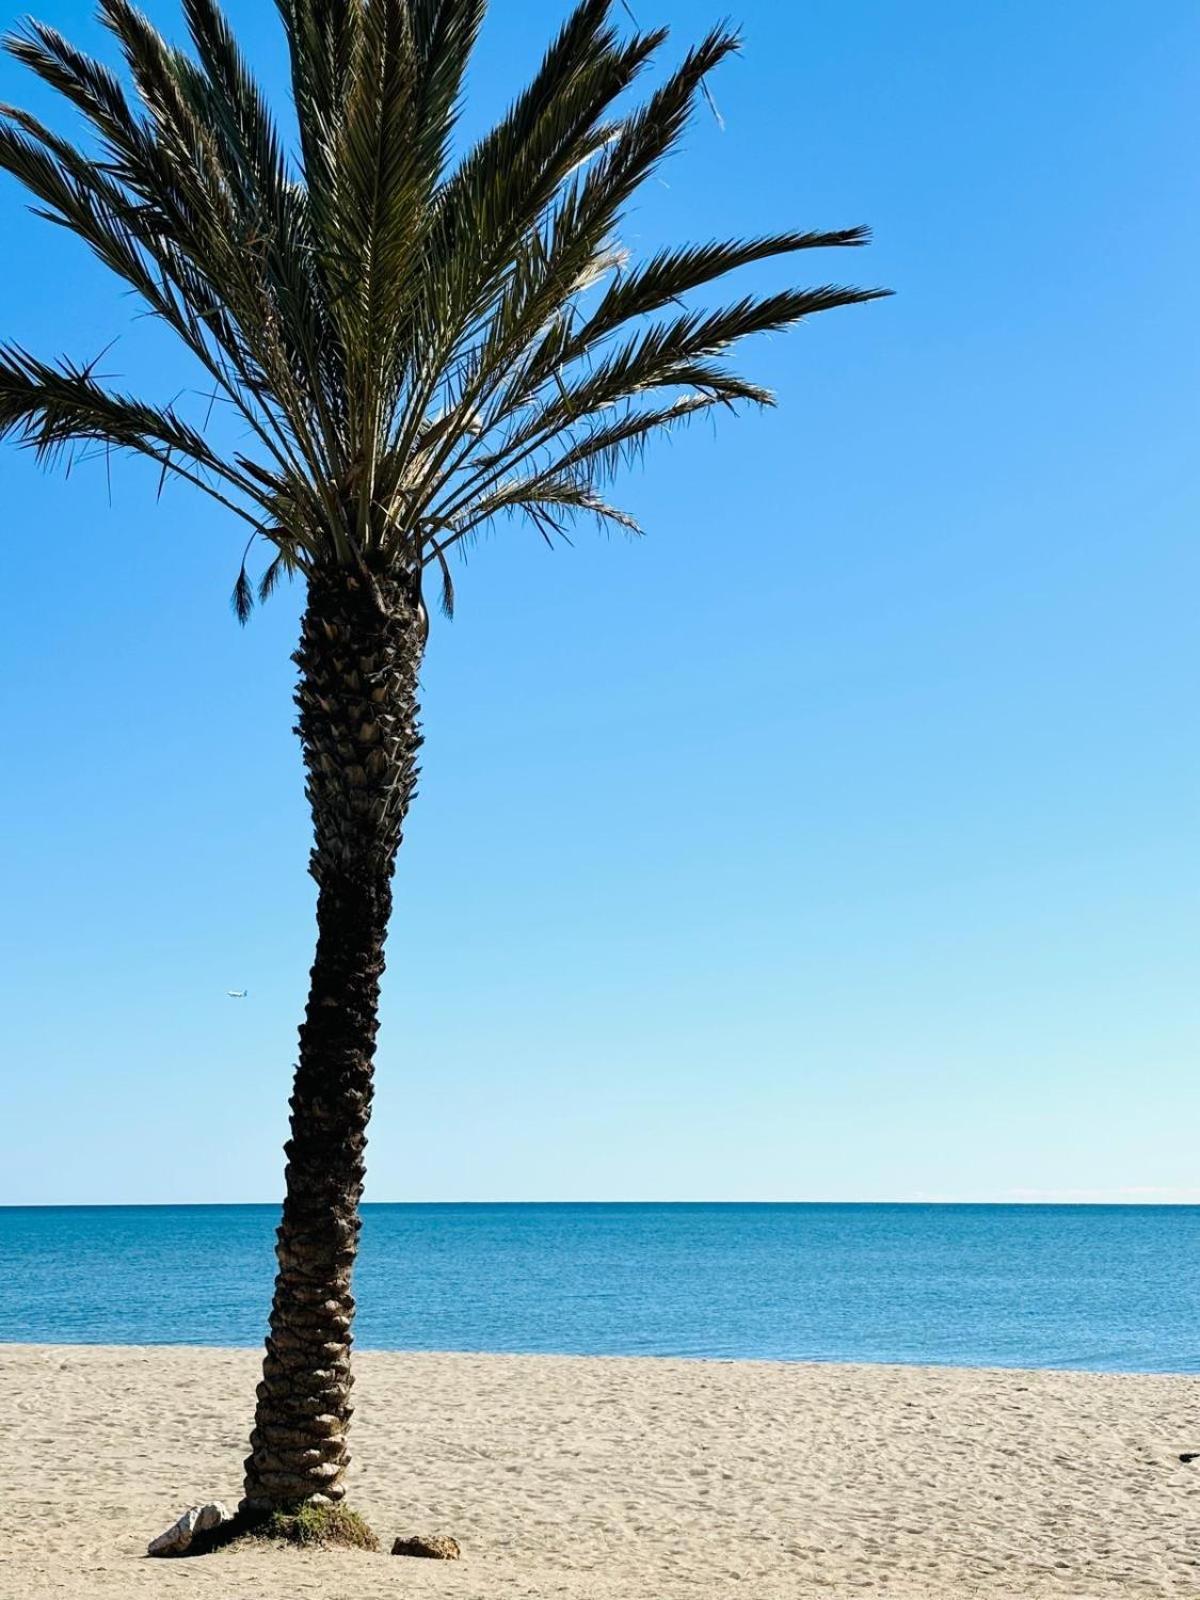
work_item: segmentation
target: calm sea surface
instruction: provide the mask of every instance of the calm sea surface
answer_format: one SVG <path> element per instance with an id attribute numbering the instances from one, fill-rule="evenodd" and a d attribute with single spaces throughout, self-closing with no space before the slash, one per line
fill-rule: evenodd
<path id="1" fill-rule="evenodd" d="M 1200 1207 L 612 1204 L 368 1205 L 356 1282 L 359 1344 L 379 1348 L 654 1355 L 1055 1367 L 1176 1372 L 1200 1370 Z M 0 1209 L 0 1338 L 17 1341 L 255 1345 L 262 1337 L 273 1275 L 274 1206 Z"/>

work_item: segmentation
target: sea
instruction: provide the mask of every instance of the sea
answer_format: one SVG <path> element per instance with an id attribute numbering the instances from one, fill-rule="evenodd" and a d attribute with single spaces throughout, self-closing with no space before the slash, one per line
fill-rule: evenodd
<path id="1" fill-rule="evenodd" d="M 358 1345 L 371 1348 L 1174 1372 L 1200 1372 L 1200 1206 L 871 1204 L 513 1204 L 367 1204 L 355 1281 Z M 254 1346 L 263 1336 L 273 1277 L 274 1205 L 0 1208 L 0 1338 L 7 1341 Z"/>

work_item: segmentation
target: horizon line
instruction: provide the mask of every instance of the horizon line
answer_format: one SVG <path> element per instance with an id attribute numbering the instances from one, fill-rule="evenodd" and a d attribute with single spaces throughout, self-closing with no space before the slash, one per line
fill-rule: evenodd
<path id="1" fill-rule="evenodd" d="M 613 1206 L 636 1207 L 762 1206 L 862 1207 L 883 1206 L 1007 1208 L 1102 1207 L 1129 1209 L 1166 1208 L 1179 1209 L 1200 1208 L 1200 1189 L 1190 1198 L 1153 1197 L 1153 1191 L 1144 1191 L 1145 1198 L 1113 1198 L 1070 1196 L 1069 1190 L 1061 1197 L 981 1199 L 957 1199 L 945 1197 L 882 1199 L 616 1199 L 433 1199 L 369 1200 L 360 1202 L 360 1209 L 379 1207 L 514 1207 Z M 283 1197 L 264 1200 L 66 1201 L 0 1201 L 0 1211 L 18 1210 L 129 1209 L 222 1209 L 281 1208 Z"/>

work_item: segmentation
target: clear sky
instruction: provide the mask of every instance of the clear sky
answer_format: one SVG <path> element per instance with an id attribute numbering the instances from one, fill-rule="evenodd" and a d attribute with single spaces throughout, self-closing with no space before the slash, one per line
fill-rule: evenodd
<path id="1" fill-rule="evenodd" d="M 628 220 L 627 245 L 743 231 L 872 223 L 871 250 L 799 261 L 805 277 L 889 284 L 898 296 L 748 347 L 744 365 L 779 391 L 779 410 L 695 429 L 621 486 L 651 535 L 640 544 L 593 538 L 554 554 L 514 527 L 477 549 L 461 577 L 459 619 L 436 623 L 425 678 L 425 771 L 399 868 L 371 1145 L 368 1198 L 1198 1199 L 1197 776 L 1197 105 L 1200 20 L 1194 1 L 741 0 L 746 53 L 713 81 L 725 131 L 707 114 Z M 227 607 L 242 537 L 217 506 L 125 465 L 85 465 L 64 483 L 9 446 L 0 451 L 4 527 L 1 637 L 0 1202 L 269 1200 L 279 1195 L 286 1098 L 313 937 L 308 831 L 289 701 L 298 592 L 284 593 L 241 632 Z M 191 375 L 72 239 L 28 216 L 4 179 L 1 336 L 89 358 L 119 335 L 102 368 L 167 400 Z M 499 111 L 565 9 L 555 0 L 494 0 L 473 77 L 469 131 Z M 273 90 L 283 88 L 273 7 L 241 0 L 231 10 Z M 639 22 L 669 21 L 677 50 L 722 11 L 698 0 L 633 0 Z M 111 49 L 80 0 L 39 0 L 37 11 L 91 49 Z M 45 107 L 36 85 L 5 63 L 0 98 Z M 787 264 L 745 274 L 751 286 L 786 282 Z M 154 20 L 176 27 L 175 4 L 146 0 Z"/>

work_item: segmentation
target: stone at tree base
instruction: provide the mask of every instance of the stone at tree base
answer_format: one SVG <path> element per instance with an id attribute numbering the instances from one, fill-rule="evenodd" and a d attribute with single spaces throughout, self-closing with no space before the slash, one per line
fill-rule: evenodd
<path id="1" fill-rule="evenodd" d="M 416 1536 L 406 1538 L 396 1538 L 390 1554 L 395 1555 L 447 1560 L 459 1559 L 461 1555 L 460 1545 L 453 1537 L 442 1535 Z"/>
<path id="2" fill-rule="evenodd" d="M 146 1550 L 149 1556 L 174 1556 L 186 1553 L 197 1534 L 211 1531 L 231 1520 L 231 1514 L 221 1502 L 214 1502 L 190 1508 L 169 1528 L 150 1542 Z"/>
<path id="3" fill-rule="evenodd" d="M 199 1514 L 199 1508 L 193 1507 L 183 1513 L 175 1523 L 158 1536 L 151 1540 L 147 1548 L 148 1556 L 163 1556 L 181 1553 L 189 1547 L 194 1535 Z"/>
<path id="4" fill-rule="evenodd" d="M 194 1532 L 198 1533 L 207 1532 L 233 1519 L 231 1514 L 222 1502 L 211 1502 L 200 1507 Z"/>

